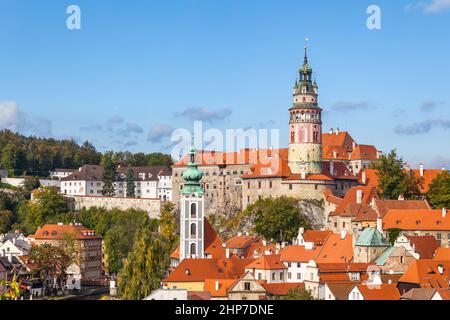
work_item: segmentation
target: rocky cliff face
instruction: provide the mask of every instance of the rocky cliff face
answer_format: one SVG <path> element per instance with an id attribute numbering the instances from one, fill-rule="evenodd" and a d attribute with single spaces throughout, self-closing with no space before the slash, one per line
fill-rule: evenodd
<path id="1" fill-rule="evenodd" d="M 312 228 L 317 230 L 323 228 L 325 228 L 326 224 L 326 220 L 324 207 L 322 201 L 312 200 L 299 200 L 299 211 L 308 217 L 312 225 Z"/>

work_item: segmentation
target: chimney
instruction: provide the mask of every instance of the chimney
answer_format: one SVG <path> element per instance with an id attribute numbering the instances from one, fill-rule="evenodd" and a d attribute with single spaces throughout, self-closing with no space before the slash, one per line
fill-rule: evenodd
<path id="1" fill-rule="evenodd" d="M 381 233 L 383 233 L 382 220 L 381 216 L 378 216 L 377 221 L 377 230 Z"/>
<path id="2" fill-rule="evenodd" d="M 63 226 L 64 224 L 61 222 L 60 221 L 57 225 L 59 226 Z"/>
<path id="3" fill-rule="evenodd" d="M 334 162 L 332 161 L 330 161 L 330 175 L 333 176 L 334 176 Z"/>
<path id="4" fill-rule="evenodd" d="M 218 280 L 216 280 L 215 283 L 215 291 L 219 291 L 220 288 L 220 284 Z"/>
<path id="5" fill-rule="evenodd" d="M 357 143 L 354 141 L 353 140 L 352 147 L 354 150 L 357 146 Z"/>
<path id="6" fill-rule="evenodd" d="M 357 204 L 362 204 L 363 192 L 362 190 L 357 190 L 356 195 L 356 200 Z"/>
<path id="7" fill-rule="evenodd" d="M 329 132 L 329 133 L 331 136 L 334 132 L 333 128 L 331 128 Z"/>
<path id="8" fill-rule="evenodd" d="M 365 186 L 367 182 L 367 180 L 366 172 L 364 169 L 362 172 L 362 182 Z"/>
<path id="9" fill-rule="evenodd" d="M 380 159 L 383 153 L 381 152 L 383 151 L 377 151 L 377 159 Z"/>
<path id="10" fill-rule="evenodd" d="M 344 240 L 345 239 L 347 235 L 347 231 L 344 229 L 342 229 L 340 234 L 341 240 Z"/>
<path id="11" fill-rule="evenodd" d="M 336 150 L 334 150 L 333 153 L 333 158 L 336 159 L 337 159 L 338 154 Z"/>
<path id="12" fill-rule="evenodd" d="M 301 173 L 301 179 L 304 180 L 306 179 L 306 173 L 307 172 L 303 171 Z"/>
<path id="13" fill-rule="evenodd" d="M 424 175 L 424 165 L 421 163 L 419 167 L 420 175 L 422 178 Z"/>
<path id="14" fill-rule="evenodd" d="M 285 248 L 287 245 L 287 244 L 284 240 L 281 245 L 281 248 Z"/>
<path id="15" fill-rule="evenodd" d="M 441 264 L 439 264 L 438 267 L 438 271 L 440 275 L 443 275 L 444 271 L 444 266 Z"/>
<path id="16" fill-rule="evenodd" d="M 238 232 L 238 237 L 241 237 L 242 235 L 242 233 L 240 232 Z"/>
<path id="17" fill-rule="evenodd" d="M 267 246 L 267 242 L 264 238 L 262 241 L 263 246 Z"/>
<path id="18" fill-rule="evenodd" d="M 338 136 L 340 132 L 340 130 L 338 127 L 336 130 L 336 135 Z"/>
<path id="19" fill-rule="evenodd" d="M 446 218 L 447 213 L 447 209 L 446 208 L 442 208 L 442 218 Z"/>
<path id="20" fill-rule="evenodd" d="M 305 230 L 304 229 L 302 226 L 300 229 L 299 227 L 299 235 L 303 235 Z"/>
<path id="21" fill-rule="evenodd" d="M 8 255 L 7 256 L 9 263 L 12 263 L 12 253 L 11 253 Z"/>
<path id="22" fill-rule="evenodd" d="M 312 242 L 305 242 L 305 246 L 304 244 L 305 250 L 312 250 L 314 246 L 314 243 Z"/>
<path id="23" fill-rule="evenodd" d="M 229 259 L 230 257 L 230 250 L 228 247 L 226 250 L 226 259 Z"/>

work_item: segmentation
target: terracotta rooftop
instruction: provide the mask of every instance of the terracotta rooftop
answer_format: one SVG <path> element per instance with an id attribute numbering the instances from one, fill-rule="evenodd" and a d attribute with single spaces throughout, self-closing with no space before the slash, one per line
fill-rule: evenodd
<path id="1" fill-rule="evenodd" d="M 449 271 L 450 265 L 450 261 L 437 260 L 425 259 L 420 259 L 413 262 L 405 273 L 400 279 L 399 282 L 408 283 L 418 285 L 423 288 L 445 288 L 449 286 L 449 283 L 448 283 L 450 275 Z M 443 267 L 441 275 L 440 273 L 439 266 Z"/>
<path id="2" fill-rule="evenodd" d="M 439 241 L 436 240 L 434 236 L 409 236 L 407 235 L 406 237 L 409 241 L 411 245 L 415 247 L 415 252 L 419 254 L 421 260 L 422 259 L 432 259 L 434 256 L 436 249 L 438 249 L 439 245 Z"/>
<path id="3" fill-rule="evenodd" d="M 269 295 L 280 296 L 284 296 L 288 294 L 290 290 L 293 290 L 299 288 L 304 289 L 305 287 L 304 283 L 272 283 L 270 284 L 266 282 L 262 281 L 261 284 Z"/>
<path id="4" fill-rule="evenodd" d="M 450 230 L 450 214 L 447 214 L 445 218 L 443 217 L 442 210 L 425 210 L 420 209 L 416 210 L 389 210 L 383 219 L 383 230 L 391 229 L 412 230 L 424 230 L 437 231 L 439 230 L 446 231 Z"/>
<path id="5" fill-rule="evenodd" d="M 204 284 L 204 291 L 207 291 L 211 293 L 211 297 L 218 298 L 223 298 L 228 296 L 228 290 L 236 281 L 236 279 L 205 279 Z"/>
<path id="6" fill-rule="evenodd" d="M 353 187 L 347 192 L 342 200 L 341 204 L 329 215 L 332 216 L 340 216 L 355 217 L 361 212 L 367 212 L 373 215 L 371 211 L 367 206 L 371 203 L 373 198 L 377 199 L 379 198 L 376 192 L 375 188 L 366 186 L 356 186 L 358 187 Z M 357 191 L 362 191 L 362 200 L 360 204 L 357 203 Z"/>
<path id="7" fill-rule="evenodd" d="M 77 240 L 92 239 L 101 239 L 102 237 L 96 234 L 94 230 L 91 230 L 81 225 L 74 225 L 76 224 L 69 225 L 51 224 L 47 224 L 40 228 L 38 228 L 34 235 L 30 235 L 28 238 L 39 240 L 61 240 L 68 236 L 72 237 Z"/>
<path id="8" fill-rule="evenodd" d="M 310 260 L 314 260 L 319 253 L 321 248 L 316 246 L 310 250 L 305 249 L 305 246 L 301 245 L 291 245 L 281 250 L 281 256 L 280 258 L 282 262 L 304 262 L 306 263 L 310 261 Z"/>
<path id="9" fill-rule="evenodd" d="M 325 242 L 332 232 L 328 230 L 306 230 L 303 235 L 303 239 L 307 242 L 313 242 L 315 246 L 322 246 Z"/>
<path id="10" fill-rule="evenodd" d="M 232 249 L 244 249 L 248 248 L 251 244 L 259 239 L 257 236 L 243 235 L 238 235 L 233 237 L 226 241 L 227 248 Z"/>
<path id="11" fill-rule="evenodd" d="M 273 255 L 264 255 L 258 258 L 252 262 L 248 264 L 245 268 L 247 269 L 266 270 L 278 270 L 287 269 L 287 267 L 280 261 L 281 255 L 277 255 L 271 254 Z"/>
<path id="12" fill-rule="evenodd" d="M 358 290 L 360 291 L 363 296 L 365 300 L 400 300 L 400 294 L 395 284 L 388 284 L 374 285 L 374 286 L 362 284 L 357 286 Z"/>
<path id="13" fill-rule="evenodd" d="M 431 209 L 427 201 L 425 200 L 387 200 L 375 199 L 375 205 L 382 218 L 386 215 L 389 210 L 396 209 L 412 210 L 421 209 Z"/>
<path id="14" fill-rule="evenodd" d="M 318 264 L 323 263 L 336 263 L 349 262 L 353 259 L 352 235 L 346 235 L 344 239 L 341 239 L 341 235 L 337 234 L 331 234 L 323 245 L 319 254 L 316 258 L 316 261 Z"/>
<path id="15" fill-rule="evenodd" d="M 436 249 L 434 258 L 432 259 L 437 260 L 446 260 L 450 261 L 450 248 L 448 248 L 440 247 Z"/>
<path id="16" fill-rule="evenodd" d="M 326 285 L 329 289 L 333 295 L 336 300 L 348 300 L 349 293 L 352 291 L 355 286 L 356 286 L 354 282 L 325 282 Z"/>

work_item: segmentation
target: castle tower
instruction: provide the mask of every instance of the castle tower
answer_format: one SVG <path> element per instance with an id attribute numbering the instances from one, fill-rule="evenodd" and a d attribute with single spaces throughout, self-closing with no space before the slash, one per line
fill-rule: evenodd
<path id="1" fill-rule="evenodd" d="M 202 173 L 198 170 L 198 166 L 195 161 L 196 151 L 192 145 L 190 152 L 190 161 L 186 170 L 183 174 L 183 178 L 185 182 L 184 186 L 181 192 L 180 205 L 180 262 L 187 258 L 204 258 L 204 192 L 200 184 L 200 180 L 202 179 Z"/>
<path id="2" fill-rule="evenodd" d="M 293 174 L 301 174 L 306 176 L 308 174 L 318 174 L 322 173 L 322 110 L 318 105 L 318 87 L 316 81 L 312 82 L 312 68 L 309 66 L 307 54 L 307 46 L 305 46 L 305 52 L 304 63 L 299 71 L 300 79 L 295 81 L 294 90 L 294 102 L 290 112 L 290 139 L 288 161 L 290 169 Z"/>

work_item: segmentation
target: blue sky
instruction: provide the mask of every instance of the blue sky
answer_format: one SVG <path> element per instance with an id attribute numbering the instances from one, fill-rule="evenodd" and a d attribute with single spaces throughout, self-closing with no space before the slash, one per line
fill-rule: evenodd
<path id="1" fill-rule="evenodd" d="M 24 133 L 62 138 L 73 137 L 81 142 L 88 139 L 100 150 L 160 151 L 169 152 L 170 134 L 174 128 L 192 128 L 192 119 L 205 119 L 204 126 L 222 129 L 255 127 L 279 128 L 282 147 L 288 143 L 288 110 L 292 102 L 292 87 L 303 59 L 304 37 L 309 37 L 309 55 L 320 89 L 320 103 L 325 112 L 324 131 L 338 127 L 349 132 L 361 144 L 373 144 L 385 152 L 397 147 L 400 154 L 414 166 L 423 161 L 429 167 L 450 166 L 450 80 L 450 0 L 347 1 L 203 0 L 112 1 L 102 0 L 0 0 L 0 128 L 10 128 Z M 381 7 L 382 30 L 370 30 L 366 28 L 367 8 L 372 3 Z M 66 29 L 67 7 L 76 3 L 81 9 L 81 30 Z"/>

